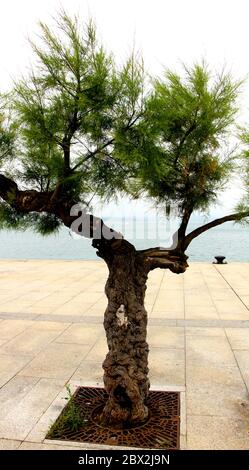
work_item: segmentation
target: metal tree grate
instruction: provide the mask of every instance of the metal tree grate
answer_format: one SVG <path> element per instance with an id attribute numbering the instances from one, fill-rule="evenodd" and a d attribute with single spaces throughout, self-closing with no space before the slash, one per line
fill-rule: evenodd
<path id="1" fill-rule="evenodd" d="M 146 404 L 149 409 L 149 418 L 143 425 L 122 429 L 116 429 L 109 427 L 105 427 L 98 424 L 94 418 L 98 410 L 103 407 L 107 399 L 107 395 L 104 389 L 100 388 L 84 387 L 79 387 L 73 395 L 72 399 L 74 405 L 80 412 L 81 419 L 83 424 L 76 430 L 69 429 L 68 425 L 64 424 L 63 418 L 69 410 L 70 402 L 67 404 L 47 435 L 46 438 L 106 445 L 111 445 L 128 447 L 147 448 L 174 450 L 179 449 L 180 411 L 180 396 L 178 392 L 156 391 L 150 391 Z"/>

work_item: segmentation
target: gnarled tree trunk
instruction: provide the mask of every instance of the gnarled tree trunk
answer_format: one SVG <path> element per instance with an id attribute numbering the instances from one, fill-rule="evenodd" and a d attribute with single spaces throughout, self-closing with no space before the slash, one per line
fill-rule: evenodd
<path id="1" fill-rule="evenodd" d="M 148 416 L 148 411 L 145 402 L 149 390 L 148 369 L 148 345 L 146 341 L 147 319 L 147 313 L 144 306 L 146 283 L 148 272 L 145 264 L 131 244 L 123 240 L 116 242 L 118 246 L 115 250 L 115 254 L 108 244 L 104 248 L 95 241 L 94 246 L 99 248 L 98 254 L 106 261 L 109 269 L 109 277 L 107 281 L 105 290 L 108 300 L 108 304 L 105 314 L 104 323 L 109 351 L 103 363 L 105 388 L 108 394 L 109 398 L 104 408 L 100 419 L 103 424 L 121 427 L 144 422 Z"/>

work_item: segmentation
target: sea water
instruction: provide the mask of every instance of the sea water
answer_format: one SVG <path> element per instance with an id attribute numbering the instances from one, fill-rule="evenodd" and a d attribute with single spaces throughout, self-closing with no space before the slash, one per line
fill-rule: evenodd
<path id="1" fill-rule="evenodd" d="M 88 260 L 93 259 L 97 259 L 96 251 L 91 245 L 91 240 L 77 236 L 76 238 L 67 228 L 62 228 L 58 234 L 43 237 L 35 233 L 31 230 L 27 230 L 23 232 L 9 231 L 4 230 L 0 231 L 0 259 L 83 259 Z M 249 227 L 245 227 L 231 222 L 227 222 L 204 233 L 192 242 L 187 252 L 190 261 L 213 261 L 214 256 L 221 255 L 226 256 L 227 261 L 232 261 L 249 262 Z M 137 220 L 134 231 L 134 220 L 126 221 L 126 226 L 125 235 L 128 240 L 135 245 L 137 249 L 144 249 L 156 246 L 168 246 L 167 239 L 163 240 L 161 236 L 156 233 L 146 231 L 142 221 Z M 121 220 L 108 218 L 108 225 L 120 231 L 124 228 Z M 189 225 L 188 231 L 192 230 L 200 224 L 196 222 Z M 148 225 L 153 228 L 153 223 Z"/>

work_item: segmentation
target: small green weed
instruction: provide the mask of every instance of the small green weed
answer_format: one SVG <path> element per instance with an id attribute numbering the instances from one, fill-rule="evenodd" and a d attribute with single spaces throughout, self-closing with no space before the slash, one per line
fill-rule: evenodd
<path id="1" fill-rule="evenodd" d="M 56 437 L 57 434 L 63 432 L 64 429 L 69 429 L 73 431 L 78 431 L 80 427 L 84 424 L 82 419 L 81 412 L 79 407 L 75 401 L 69 385 L 66 385 L 67 396 L 63 398 L 68 402 L 64 410 L 55 422 L 50 428 L 46 437 L 51 438 Z"/>

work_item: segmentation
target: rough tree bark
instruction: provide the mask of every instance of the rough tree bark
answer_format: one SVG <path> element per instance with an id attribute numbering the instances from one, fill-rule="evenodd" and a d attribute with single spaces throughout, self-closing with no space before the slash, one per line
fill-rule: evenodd
<path id="1" fill-rule="evenodd" d="M 144 260 L 130 243 L 124 240 L 117 241 L 111 244 L 94 240 L 93 245 L 98 249 L 98 253 L 107 263 L 109 270 L 109 275 L 105 289 L 108 300 L 108 305 L 105 312 L 104 325 L 109 351 L 103 363 L 104 375 L 104 385 L 109 397 L 101 415 L 100 419 L 103 424 L 121 427 L 144 422 L 148 416 L 148 409 L 145 403 L 149 390 L 148 367 L 148 345 L 146 341 L 147 325 L 147 313 L 144 306 L 144 302 L 148 270 Z M 115 255 L 113 248 L 115 243 Z"/>
<path id="2" fill-rule="evenodd" d="M 150 271 L 158 267 L 167 268 L 176 273 L 181 273 L 185 271 L 187 266 L 187 257 L 182 253 L 155 248 L 149 250 L 137 251 L 134 246 L 124 239 L 111 240 L 93 240 L 93 246 L 98 249 L 97 254 L 107 262 L 109 274 L 105 289 L 108 302 L 104 318 L 104 325 L 109 351 L 103 363 L 104 375 L 104 385 L 108 395 L 108 399 L 99 419 L 102 424 L 114 427 L 126 427 L 141 424 L 148 418 L 148 409 L 146 405 L 146 400 L 149 391 L 148 364 L 149 347 L 146 341 L 147 329 L 147 314 L 144 304 L 147 278 Z"/>

